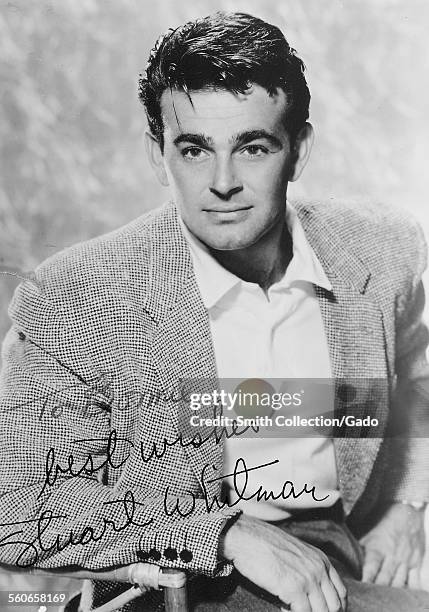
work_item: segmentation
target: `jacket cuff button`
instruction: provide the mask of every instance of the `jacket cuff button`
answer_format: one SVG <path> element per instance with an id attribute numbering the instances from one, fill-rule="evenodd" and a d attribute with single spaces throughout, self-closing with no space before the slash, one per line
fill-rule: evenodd
<path id="1" fill-rule="evenodd" d="M 152 548 L 149 553 L 150 557 L 155 561 L 159 561 L 161 558 L 161 552 L 154 548 Z"/>
<path id="2" fill-rule="evenodd" d="M 141 561 L 147 561 L 150 557 L 150 553 L 146 551 L 137 551 L 137 558 Z"/>
<path id="3" fill-rule="evenodd" d="M 192 552 L 186 549 L 184 549 L 180 554 L 180 558 L 184 563 L 188 563 L 193 560 L 193 556 Z"/>
<path id="4" fill-rule="evenodd" d="M 175 548 L 167 547 L 164 552 L 164 557 L 168 559 L 173 561 L 177 560 L 178 554 L 177 556 L 177 552 Z"/>

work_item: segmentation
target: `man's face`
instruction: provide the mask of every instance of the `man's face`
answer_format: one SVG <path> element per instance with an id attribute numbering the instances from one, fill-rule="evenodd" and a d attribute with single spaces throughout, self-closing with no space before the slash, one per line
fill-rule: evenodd
<path id="1" fill-rule="evenodd" d="M 255 244 L 276 224 L 283 223 L 288 179 L 293 165 L 289 138 L 284 126 L 286 95 L 281 89 L 271 97 L 263 87 L 254 84 L 247 94 L 237 94 L 224 90 L 203 90 L 191 92 L 191 100 L 182 90 L 164 91 L 161 101 L 164 127 L 164 150 L 162 156 L 158 152 L 162 183 L 169 184 L 184 222 L 193 234 L 209 247 L 219 250 L 231 250 L 245 248 Z"/>

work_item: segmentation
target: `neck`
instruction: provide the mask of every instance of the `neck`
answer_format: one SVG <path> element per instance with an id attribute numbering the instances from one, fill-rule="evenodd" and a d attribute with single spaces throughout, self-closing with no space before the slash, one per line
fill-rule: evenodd
<path id="1" fill-rule="evenodd" d="M 226 269 L 245 281 L 258 284 L 266 292 L 270 286 L 282 278 L 293 256 L 292 239 L 285 222 L 274 225 L 256 244 L 243 249 L 228 251 L 222 251 L 210 249 L 212 256 Z"/>

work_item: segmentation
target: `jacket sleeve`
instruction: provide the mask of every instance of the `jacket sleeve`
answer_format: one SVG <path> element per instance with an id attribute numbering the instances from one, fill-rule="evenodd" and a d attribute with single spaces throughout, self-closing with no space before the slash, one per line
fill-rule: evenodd
<path id="1" fill-rule="evenodd" d="M 108 458 L 108 440 L 111 433 L 109 411 L 94 408 L 92 402 L 95 392 L 89 381 L 87 357 L 80 352 L 78 339 L 73 341 L 75 330 L 69 328 L 62 315 L 35 283 L 27 281 L 18 288 L 10 312 L 14 323 L 4 342 L 0 385 L 0 562 L 8 565 L 49 569 L 71 566 L 95 570 L 146 560 L 168 567 L 182 568 L 211 576 L 229 574 L 233 566 L 218 561 L 218 538 L 229 517 L 238 511 L 230 509 L 208 512 L 204 500 L 185 496 L 180 501 L 183 514 L 195 504 L 193 511 L 186 516 L 165 514 L 164 496 L 137 486 L 131 492 L 122 490 L 120 485 L 106 486 L 106 471 L 110 468 Z"/>
<path id="2" fill-rule="evenodd" d="M 425 297 L 422 279 L 422 275 L 426 265 L 426 244 L 420 226 L 414 224 L 414 251 L 415 255 L 410 276 L 413 280 L 408 289 L 399 296 L 396 306 L 396 361 L 395 365 L 396 385 L 392 406 L 394 426 L 389 433 L 390 437 L 388 441 L 390 448 L 387 478 L 385 482 L 385 495 L 396 501 L 429 501 L 429 367 L 426 354 L 429 341 L 429 332 L 423 320 Z"/>

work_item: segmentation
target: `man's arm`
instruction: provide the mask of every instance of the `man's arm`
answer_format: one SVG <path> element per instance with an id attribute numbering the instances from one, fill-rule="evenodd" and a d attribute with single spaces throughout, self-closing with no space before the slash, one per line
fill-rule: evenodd
<path id="1" fill-rule="evenodd" d="M 305 543 L 268 523 L 243 514 L 230 525 L 227 525 L 220 541 L 220 553 L 224 558 L 233 562 L 236 569 L 244 576 L 263 589 L 276 596 L 294 612 L 337 612 L 346 610 L 346 589 L 337 572 L 323 552 L 309 544 Z"/>
<path id="2" fill-rule="evenodd" d="M 108 441 L 111 431 L 109 413 L 105 410 L 88 410 L 92 391 L 85 378 L 84 355 L 80 358 L 76 344 L 72 342 L 73 332 L 35 285 L 27 282 L 26 287 L 21 287 L 14 305 L 15 326 L 10 330 L 3 347 L 3 367 L 0 380 L 0 427 L 4 433 L 0 438 L 0 561 L 5 564 L 44 568 L 55 568 L 73 565 L 94 570 L 137 562 L 151 551 L 150 559 L 165 566 L 179 567 L 210 575 L 230 571 L 231 567 L 218 563 L 217 551 L 219 534 L 228 518 L 227 512 L 213 512 L 208 514 L 203 499 L 196 499 L 194 511 L 186 518 L 175 515 L 167 516 L 164 510 L 164 495 L 136 486 L 129 493 L 119 484 L 114 487 L 104 484 L 107 470 L 114 469 L 107 461 Z M 69 359 L 53 354 L 52 347 L 66 337 L 70 348 Z M 36 303 L 47 311 L 41 332 L 38 311 L 33 308 Z M 47 464 L 51 459 L 52 465 L 50 482 L 46 484 Z M 111 463 L 119 463 L 127 458 L 118 454 Z M 164 556 L 167 549 L 174 549 L 178 555 Z M 190 498 L 186 495 L 183 507 L 189 506 Z M 39 330 L 36 340 L 35 325 Z"/>

